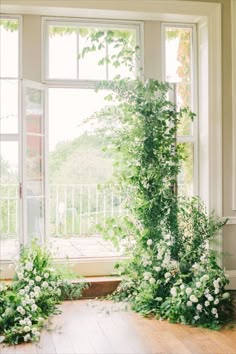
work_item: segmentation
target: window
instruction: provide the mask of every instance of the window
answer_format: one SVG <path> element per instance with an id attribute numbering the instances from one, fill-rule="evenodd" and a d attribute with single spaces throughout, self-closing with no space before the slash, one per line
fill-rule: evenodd
<path id="1" fill-rule="evenodd" d="M 0 253 L 0 259 L 12 259 L 17 251 L 19 244 L 19 198 L 18 194 L 19 178 L 19 104 L 20 64 L 20 28 L 21 22 L 20 18 L 7 16 L 7 17 L 2 16 L 0 19 L 0 107 Z"/>
<path id="2" fill-rule="evenodd" d="M 79 22 L 75 22 L 45 20 L 45 40 L 46 44 L 45 59 L 45 69 L 44 76 L 45 80 L 90 80 L 94 81 L 101 80 L 110 80 L 119 74 L 121 77 L 134 76 L 134 73 L 130 73 L 125 65 L 120 65 L 118 69 L 115 62 L 111 63 L 113 57 L 117 52 L 117 47 L 115 42 L 107 40 L 105 45 L 101 44 L 97 46 L 95 51 L 94 43 L 91 42 L 91 38 L 99 40 L 100 37 L 107 38 L 115 33 L 116 37 L 120 40 L 125 39 L 127 49 L 134 46 L 139 43 L 140 37 L 140 24 L 117 24 L 106 22 L 91 23 Z M 84 58 L 83 54 L 86 50 L 86 55 Z"/>
<path id="3" fill-rule="evenodd" d="M 178 109 L 182 107 L 189 107 L 191 111 L 196 112 L 196 86 L 195 67 L 196 63 L 195 48 L 195 32 L 196 30 L 194 25 L 167 24 L 163 24 L 164 60 L 165 67 L 164 72 L 164 79 L 173 85 L 173 96 L 172 98 Z M 183 162 L 181 171 L 178 177 L 178 193 L 182 195 L 190 196 L 197 193 L 197 123 L 195 122 L 191 123 L 187 117 L 183 119 L 178 131 L 177 142 L 182 145 L 185 158 Z"/>

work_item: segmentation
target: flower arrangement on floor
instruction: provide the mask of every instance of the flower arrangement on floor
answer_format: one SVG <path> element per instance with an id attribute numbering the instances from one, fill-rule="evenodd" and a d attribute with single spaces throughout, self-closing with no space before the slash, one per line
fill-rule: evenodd
<path id="1" fill-rule="evenodd" d="M 124 79 L 101 84 L 100 88 L 111 89 L 109 99 L 116 98 L 116 105 L 96 114 L 93 119 L 97 118 L 100 131 L 107 140 L 106 147 L 116 152 L 114 179 L 115 185 L 120 184 L 121 188 L 130 191 L 124 207 L 129 211 L 126 216 L 108 218 L 105 226 L 100 226 L 98 230 L 115 244 L 126 243 L 129 253 L 129 259 L 118 266 L 123 279 L 119 289 L 113 298 L 131 301 L 133 309 L 145 315 L 151 314 L 170 321 L 215 328 L 228 321 L 232 314 L 232 304 L 229 293 L 224 290 L 228 280 L 218 262 L 217 255 L 208 244 L 217 238 L 217 234 L 226 222 L 208 213 L 199 198 L 184 198 L 175 193 L 177 178 L 184 160 L 188 152 L 188 146 L 184 144 L 177 144 L 176 137 L 179 125 L 193 119 L 194 115 L 186 108 L 178 110 L 167 98 L 167 94 L 170 89 L 170 85 L 153 80 L 141 81 Z"/>
<path id="2" fill-rule="evenodd" d="M 63 279 L 61 272 L 55 270 L 52 266 L 52 258 L 49 251 L 33 242 L 32 246 L 24 248 L 21 253 L 20 259 L 15 269 L 15 275 L 13 281 L 10 285 L 5 285 L 0 282 L 0 326 L 1 342 L 12 344 L 17 344 L 22 342 L 37 341 L 40 339 L 40 331 L 44 326 L 48 317 L 55 314 L 59 314 L 60 312 L 57 306 L 64 297 L 65 294 L 69 295 L 71 290 L 77 299 L 81 294 L 84 284 L 77 284 L 75 290 L 72 284 Z"/>

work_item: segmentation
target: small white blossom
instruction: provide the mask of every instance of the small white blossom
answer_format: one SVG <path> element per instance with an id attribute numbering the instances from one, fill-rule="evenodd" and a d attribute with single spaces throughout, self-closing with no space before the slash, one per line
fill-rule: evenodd
<path id="1" fill-rule="evenodd" d="M 196 303 L 198 302 L 198 298 L 194 295 L 191 295 L 190 297 L 190 301 Z"/>
<path id="2" fill-rule="evenodd" d="M 34 285 L 34 281 L 32 280 L 29 281 L 29 286 L 33 286 Z"/>
<path id="3" fill-rule="evenodd" d="M 31 271 L 33 268 L 33 263 L 31 262 L 27 262 L 25 265 L 26 270 Z"/>
<path id="4" fill-rule="evenodd" d="M 222 299 L 226 299 L 230 297 L 230 294 L 228 292 L 224 292 L 226 293 L 223 293 L 222 297 L 224 298 Z"/>
<path id="5" fill-rule="evenodd" d="M 192 302 L 191 301 L 187 301 L 187 306 L 190 307 L 192 306 Z"/>
<path id="6" fill-rule="evenodd" d="M 176 297 L 177 295 L 177 290 L 174 286 L 173 288 L 171 288 L 170 292 L 173 297 Z"/>
<path id="7" fill-rule="evenodd" d="M 25 294 L 25 290 L 23 289 L 22 288 L 19 292 L 20 295 L 24 295 Z"/>
<path id="8" fill-rule="evenodd" d="M 155 284 L 156 281 L 153 277 L 149 279 L 150 284 Z"/>
<path id="9" fill-rule="evenodd" d="M 206 306 L 204 307 L 207 307 L 211 304 L 210 303 L 209 301 L 205 301 L 204 305 Z"/>
<path id="10" fill-rule="evenodd" d="M 202 282 L 198 281 L 196 283 L 196 287 L 199 288 L 200 288 L 202 284 L 200 283 Z"/>
<path id="11" fill-rule="evenodd" d="M 21 280 L 23 279 L 23 273 L 18 272 L 20 273 L 17 274 L 20 281 Z"/>
<path id="12" fill-rule="evenodd" d="M 157 272 L 158 272 L 162 269 L 161 268 L 160 266 L 156 266 L 155 268 L 154 266 L 154 270 Z"/>
<path id="13" fill-rule="evenodd" d="M 44 276 L 45 280 L 46 279 L 49 277 L 49 273 L 45 273 Z"/>
<path id="14" fill-rule="evenodd" d="M 45 280 L 42 284 L 43 289 L 44 288 L 47 288 L 48 286 L 48 284 Z"/>
<path id="15" fill-rule="evenodd" d="M 215 288 L 215 289 L 214 293 L 217 294 L 219 294 L 220 290 L 219 288 Z"/>
<path id="16" fill-rule="evenodd" d="M 201 317 L 199 315 L 195 315 L 194 318 L 196 321 Z"/>
<path id="17" fill-rule="evenodd" d="M 23 307 L 22 306 L 18 306 L 17 309 L 18 312 L 23 315 L 25 314 L 25 311 Z"/>
<path id="18" fill-rule="evenodd" d="M 31 308 L 33 312 L 37 310 L 37 305 L 35 304 L 34 303 L 31 307 Z"/>
<path id="19" fill-rule="evenodd" d="M 192 292 L 192 290 L 189 286 L 187 289 L 186 287 L 186 291 L 185 289 L 187 295 L 190 295 Z"/>
<path id="20" fill-rule="evenodd" d="M 181 283 L 180 288 L 182 291 L 185 287 L 185 285 L 183 284 L 182 285 Z"/>
<path id="21" fill-rule="evenodd" d="M 144 280 L 149 280 L 151 277 L 151 273 L 149 272 L 145 272 L 144 275 Z"/>
<path id="22" fill-rule="evenodd" d="M 196 308 L 197 308 L 197 310 L 201 312 L 202 310 L 202 305 L 200 304 L 198 304 Z"/>
<path id="23" fill-rule="evenodd" d="M 212 295 L 208 295 L 208 298 L 207 296 L 208 301 L 212 302 L 214 299 Z"/>
<path id="24" fill-rule="evenodd" d="M 31 293 L 29 294 L 31 298 L 35 297 L 35 293 L 32 291 L 33 292 L 29 292 Z"/>
<path id="25" fill-rule="evenodd" d="M 198 263 L 194 263 L 192 266 L 192 268 L 196 270 L 200 268 L 198 267 L 200 267 Z"/>
<path id="26" fill-rule="evenodd" d="M 218 305 L 219 303 L 219 299 L 217 297 L 214 302 L 215 305 Z"/>
<path id="27" fill-rule="evenodd" d="M 26 286 L 25 286 L 24 290 L 26 291 L 24 292 L 29 292 L 30 289 L 28 285 Z"/>
<path id="28" fill-rule="evenodd" d="M 213 313 L 211 314 L 216 314 L 217 313 L 217 309 L 216 308 L 212 308 L 211 312 Z"/>
<path id="29" fill-rule="evenodd" d="M 24 326 L 23 330 L 25 331 L 23 332 L 29 332 L 30 330 L 30 326 Z"/>
<path id="30" fill-rule="evenodd" d="M 150 246 L 152 245 L 153 241 L 150 239 L 147 240 L 147 245 Z"/>
<path id="31" fill-rule="evenodd" d="M 24 336 L 24 341 L 27 342 L 31 339 L 30 334 L 28 334 Z"/>
<path id="32" fill-rule="evenodd" d="M 205 281 L 209 280 L 209 275 L 206 274 L 201 277 L 201 281 Z"/>
<path id="33" fill-rule="evenodd" d="M 35 282 L 40 282 L 41 281 L 41 277 L 40 276 L 36 276 L 35 280 L 37 281 Z"/>
<path id="34" fill-rule="evenodd" d="M 25 324 L 25 320 L 22 320 L 22 318 L 19 322 L 21 326 L 24 326 Z"/>
<path id="35" fill-rule="evenodd" d="M 171 277 L 171 273 L 167 272 L 166 272 L 164 276 L 166 277 L 164 278 L 170 278 Z"/>

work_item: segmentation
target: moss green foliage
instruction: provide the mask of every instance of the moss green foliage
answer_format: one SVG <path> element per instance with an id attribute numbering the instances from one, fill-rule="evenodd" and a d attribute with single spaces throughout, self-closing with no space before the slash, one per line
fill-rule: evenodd
<path id="1" fill-rule="evenodd" d="M 22 342 L 37 341 L 40 339 L 40 331 L 44 326 L 46 321 L 49 316 L 60 313 L 57 306 L 62 300 L 70 298 L 80 298 L 82 290 L 86 285 L 84 283 L 74 286 L 68 281 L 63 279 L 61 272 L 52 268 L 52 260 L 49 251 L 34 243 L 31 247 L 27 247 L 22 250 L 20 259 L 16 267 L 15 274 L 13 282 L 9 285 L 0 284 L 0 342 L 11 344 L 17 344 Z"/>

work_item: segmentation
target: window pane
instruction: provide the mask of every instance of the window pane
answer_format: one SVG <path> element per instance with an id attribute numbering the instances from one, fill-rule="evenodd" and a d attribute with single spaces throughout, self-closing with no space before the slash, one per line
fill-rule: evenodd
<path id="1" fill-rule="evenodd" d="M 193 175 L 194 171 L 193 166 L 194 147 L 193 143 L 180 143 L 179 145 L 181 146 L 183 154 L 185 158 L 185 159 L 182 163 L 181 171 L 178 177 L 178 193 L 181 195 L 188 196 L 192 196 L 193 194 Z"/>
<path id="2" fill-rule="evenodd" d="M 43 141 L 44 137 L 40 136 L 31 135 L 27 135 L 26 142 L 27 155 L 26 160 L 26 175 L 28 180 L 41 180 L 43 173 L 43 163 L 42 158 Z"/>
<path id="3" fill-rule="evenodd" d="M 0 134 L 14 134 L 18 133 L 18 80 L 12 80 L 0 79 Z"/>
<path id="4" fill-rule="evenodd" d="M 43 94 L 41 90 L 29 88 L 27 86 L 26 91 L 26 97 L 25 95 L 26 103 L 26 129 L 27 133 L 32 133 L 43 134 L 43 128 L 42 124 L 43 120 L 42 118 L 43 114 L 43 98 L 42 94 Z"/>
<path id="5" fill-rule="evenodd" d="M 29 241 L 30 240 L 34 238 L 42 239 L 42 237 L 44 234 L 44 213 L 45 215 L 44 207 L 45 201 L 44 203 L 44 198 L 34 198 L 36 197 L 30 198 L 28 196 L 27 201 L 27 229 Z"/>
<path id="6" fill-rule="evenodd" d="M 9 77 L 18 78 L 18 60 L 19 52 L 18 54 L 19 32 L 19 21 L 15 19 L 0 19 L 0 77 Z"/>
<path id="7" fill-rule="evenodd" d="M 111 61 L 108 65 L 108 77 L 110 80 L 118 75 L 122 78 L 128 77 L 134 79 L 136 74 L 135 69 L 136 71 L 135 64 L 135 55 L 130 56 L 133 60 L 129 61 L 124 52 L 121 56 L 121 47 L 119 47 L 119 39 L 120 41 L 124 40 L 125 46 L 122 44 L 124 51 L 127 50 L 127 53 L 133 51 L 137 43 L 136 34 L 136 30 L 112 30 L 115 34 L 115 42 L 108 45 L 108 54 Z M 133 69 L 132 71 L 130 70 L 131 66 Z M 114 55 L 114 60 L 113 58 Z"/>
<path id="8" fill-rule="evenodd" d="M 192 30 L 191 28 L 171 27 L 165 27 L 165 42 L 166 60 L 165 64 L 166 68 L 166 80 L 169 82 L 191 82 L 191 69 L 192 63 L 191 52 Z"/>
<path id="9" fill-rule="evenodd" d="M 0 141 L 0 260 L 12 259 L 18 254 L 19 246 L 19 241 L 18 237 L 19 233 L 18 222 L 19 211 L 18 206 L 18 196 L 19 192 L 18 177 L 18 142 L 14 142 Z"/>
<path id="10" fill-rule="evenodd" d="M 49 72 L 48 74 L 50 79 L 77 79 L 77 42 L 76 27 L 53 26 L 49 26 Z"/>
<path id="11" fill-rule="evenodd" d="M 99 65 L 99 61 L 106 57 L 106 51 L 105 47 L 98 50 L 86 53 L 85 56 L 80 58 L 79 63 L 79 79 L 98 80 L 105 80 L 106 78 L 106 64 L 102 65 Z M 93 45 L 90 39 L 86 35 L 86 37 L 80 34 L 79 37 L 79 45 L 80 51 L 79 49 L 80 54 L 82 53 L 85 47 L 90 47 L 90 49 Z M 81 31 L 83 31 L 82 33 L 84 32 L 82 27 Z M 89 31 L 93 31 L 95 30 L 91 30 Z"/>

